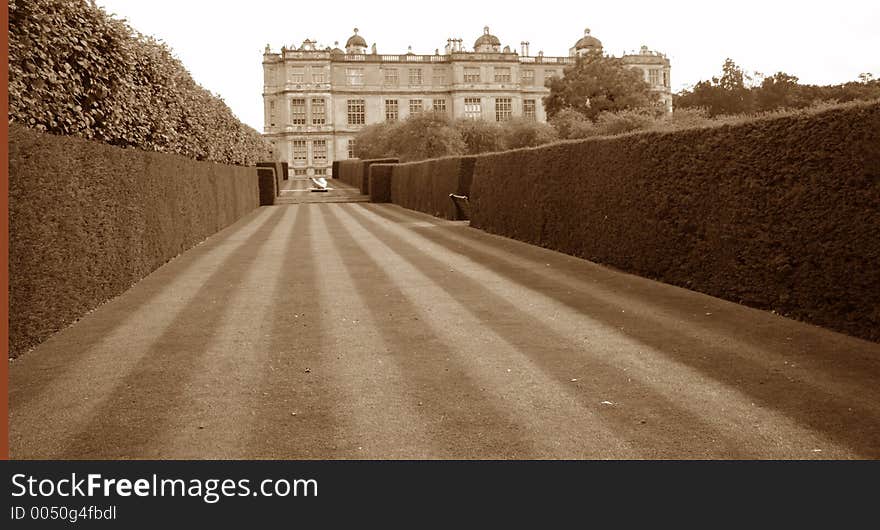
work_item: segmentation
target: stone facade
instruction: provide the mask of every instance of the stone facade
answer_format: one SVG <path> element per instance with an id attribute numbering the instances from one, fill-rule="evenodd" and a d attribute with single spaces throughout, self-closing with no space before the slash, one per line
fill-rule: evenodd
<path id="1" fill-rule="evenodd" d="M 448 39 L 442 54 L 438 48 L 433 55 L 401 54 L 378 54 L 374 43 L 368 50 L 367 41 L 354 30 L 343 51 L 337 46 L 320 49 L 313 40 L 306 40 L 297 49 L 284 47 L 277 54 L 267 46 L 263 56 L 265 136 L 272 142 L 275 159 L 289 163 L 295 175 L 327 175 L 333 161 L 353 158 L 357 152 L 353 137 L 365 126 L 387 120 L 403 120 L 413 113 L 432 110 L 448 113 L 451 118 L 469 118 L 502 121 L 519 117 L 547 122 L 541 98 L 549 92 L 544 81 L 554 76 L 561 76 L 566 65 L 574 63 L 577 55 L 601 49 L 601 41 L 587 33 L 569 51 L 569 56 L 549 57 L 540 52 L 535 57 L 529 54 L 529 42 L 521 42 L 519 52 L 504 46 L 486 27 L 470 52 L 465 50 L 461 39 Z M 623 56 L 626 66 L 642 69 L 653 90 L 658 92 L 671 113 L 670 62 L 665 56 L 642 47 L 642 52 Z"/>

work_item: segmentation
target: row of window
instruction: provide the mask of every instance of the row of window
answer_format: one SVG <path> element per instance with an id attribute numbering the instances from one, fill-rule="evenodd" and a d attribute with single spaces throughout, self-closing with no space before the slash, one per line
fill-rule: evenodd
<path id="1" fill-rule="evenodd" d="M 351 86 L 364 86 L 364 68 L 346 68 L 346 83 Z M 493 78 L 495 83 L 509 84 L 513 82 L 513 78 L 510 67 L 494 67 Z M 400 86 L 400 76 L 399 69 L 386 67 L 383 71 L 383 85 L 388 86 Z M 464 83 L 482 83 L 482 77 L 480 67 L 464 67 Z M 422 68 L 408 68 L 408 84 L 417 86 L 423 84 L 423 75 Z M 526 85 L 534 85 L 535 71 L 527 69 L 520 72 L 521 84 Z M 434 85 L 446 85 L 446 72 L 440 71 L 435 71 L 433 77 Z M 557 75 L 556 71 L 551 70 L 544 73 L 548 78 Z"/>
<path id="2" fill-rule="evenodd" d="M 653 86 L 660 85 L 662 80 L 662 86 L 667 87 L 670 85 L 669 78 L 669 74 L 666 70 L 656 69 L 648 69 L 648 79 L 649 83 Z"/>
<path id="3" fill-rule="evenodd" d="M 295 67 L 290 70 L 288 79 L 290 83 L 305 83 L 305 69 L 301 67 Z M 326 79 L 325 72 L 317 70 L 311 70 L 311 83 L 325 83 Z"/>
<path id="4" fill-rule="evenodd" d="M 308 170 L 304 168 L 297 168 L 293 170 L 295 176 L 306 176 Z M 312 171 L 314 171 L 314 175 L 319 176 L 326 176 L 326 168 L 316 168 Z"/>
<path id="5" fill-rule="evenodd" d="M 366 121 L 365 116 L 365 100 L 359 99 L 355 100 L 347 100 L 347 116 L 349 125 L 364 125 Z M 500 122 L 510 120 L 512 116 L 512 98 L 495 98 L 495 120 Z M 464 98 L 465 117 L 472 119 L 482 119 L 482 104 L 480 98 Z M 397 121 L 399 117 L 399 99 L 385 99 L 385 121 Z M 532 120 L 536 119 L 536 99 L 524 99 L 523 104 L 523 117 Z M 424 110 L 423 99 L 410 99 L 408 102 L 410 114 L 416 114 Z M 446 99 L 433 99 L 432 110 L 439 112 L 447 112 Z"/>
<path id="6" fill-rule="evenodd" d="M 306 104 L 306 99 L 302 98 L 295 98 L 290 100 L 290 123 L 293 125 L 307 125 Z M 325 99 L 311 99 L 311 125 L 324 125 L 326 122 L 326 106 Z"/>
<path id="7" fill-rule="evenodd" d="M 364 99 L 349 99 L 347 103 L 347 121 L 350 126 L 366 125 L 366 105 Z M 290 99 L 290 123 L 294 125 L 303 125 L 307 124 L 306 100 L 302 98 Z M 506 121 L 512 118 L 512 98 L 495 98 L 495 121 Z M 326 123 L 326 103 L 324 99 L 311 99 L 311 124 L 316 125 L 322 125 Z M 464 98 L 465 116 L 472 119 L 482 119 L 482 106 L 480 98 Z M 399 117 L 399 99 L 385 99 L 385 121 L 397 121 Z M 529 119 L 536 119 L 536 99 L 524 99 L 523 104 L 523 117 Z M 423 99 L 410 99 L 408 102 L 409 114 L 417 114 L 424 110 Z M 436 112 L 447 112 L 446 99 L 433 99 L 431 109 Z M 270 100 L 270 123 L 273 127 L 275 123 L 275 102 Z"/>
<path id="8" fill-rule="evenodd" d="M 399 103 L 397 99 L 385 99 L 385 117 L 386 121 L 397 121 L 399 118 Z M 408 102 L 409 114 L 415 114 L 422 112 L 424 108 L 422 99 L 410 99 Z M 439 112 L 445 113 L 447 110 L 446 99 L 432 99 L 432 111 Z"/>
<path id="9" fill-rule="evenodd" d="M 307 140 L 292 140 L 292 158 L 294 165 L 305 165 L 307 161 Z M 312 140 L 312 159 L 314 164 L 326 164 L 327 160 L 327 140 Z"/>

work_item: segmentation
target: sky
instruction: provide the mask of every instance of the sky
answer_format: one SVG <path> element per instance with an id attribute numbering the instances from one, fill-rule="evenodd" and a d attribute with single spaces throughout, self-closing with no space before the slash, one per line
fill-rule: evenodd
<path id="1" fill-rule="evenodd" d="M 729 57 L 745 70 L 770 75 L 780 70 L 798 77 L 803 84 L 833 84 L 856 80 L 860 73 L 868 72 L 880 79 L 880 1 L 771 1 L 741 0 L 734 2 L 631 0 L 620 2 L 582 0 L 575 2 L 538 2 L 445 0 L 441 2 L 320 0 L 96 0 L 98 4 L 139 31 L 165 41 L 199 84 L 221 97 L 241 120 L 261 132 L 263 128 L 262 85 L 262 53 L 267 43 L 276 52 L 284 45 L 297 47 L 307 38 L 317 41 L 321 47 L 345 43 L 355 26 L 370 45 L 376 43 L 378 53 L 405 53 L 409 45 L 416 54 L 431 54 L 445 47 L 447 38 L 461 38 L 469 50 L 486 25 L 505 44 L 518 51 L 521 41 L 529 41 L 531 55 L 565 56 L 587 27 L 603 43 L 606 53 L 618 56 L 644 45 L 666 54 L 671 59 L 673 92 L 720 74 L 724 59 Z"/>

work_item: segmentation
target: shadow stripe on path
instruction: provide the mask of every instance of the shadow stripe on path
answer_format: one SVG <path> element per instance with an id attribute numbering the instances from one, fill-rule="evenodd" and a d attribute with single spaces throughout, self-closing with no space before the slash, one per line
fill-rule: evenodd
<path id="1" fill-rule="evenodd" d="M 271 241 L 271 234 L 277 230 L 284 211 L 278 208 L 249 238 L 223 261 L 216 264 L 214 271 L 177 315 L 171 325 L 154 340 L 127 374 L 116 383 L 109 395 L 94 407 L 85 424 L 79 423 L 86 418 L 70 418 L 75 422 L 64 427 L 53 425 L 55 436 L 64 436 L 56 452 L 45 454 L 45 448 L 35 443 L 33 433 L 28 438 L 28 446 L 15 453 L 17 458 L 106 459 L 151 458 L 161 456 L 161 449 L 153 443 L 166 427 L 166 418 L 176 413 L 176 407 L 188 405 L 179 401 L 184 385 L 189 381 L 226 310 L 225 302 L 235 293 L 239 283 L 265 246 Z"/>
<path id="2" fill-rule="evenodd" d="M 563 334 L 544 324 L 539 317 L 521 308 L 530 306 L 532 300 L 518 291 L 516 284 L 499 285 L 499 289 L 516 297 L 516 303 L 490 289 L 485 282 L 473 278 L 436 254 L 427 248 L 420 248 L 393 233 L 388 225 L 364 216 L 361 209 L 350 209 L 351 213 L 365 229 L 438 285 L 467 310 L 476 326 L 489 330 L 527 358 L 534 367 L 547 375 L 555 386 L 574 397 L 583 409 L 588 410 L 618 436 L 628 441 L 626 452 L 611 456 L 617 458 L 722 457 L 734 458 L 742 456 L 730 434 L 721 432 L 652 388 L 629 376 L 622 365 L 613 361 L 609 355 L 598 355 L 580 340 L 581 329 L 569 329 L 570 334 Z M 560 455 L 560 457 L 590 457 L 591 448 L 584 447 L 581 454 Z M 575 425 L 581 420 L 573 410 L 568 424 Z M 615 344 L 614 348 L 633 348 L 632 344 Z M 614 406 L 602 404 L 610 400 Z"/>
<path id="3" fill-rule="evenodd" d="M 94 361 L 86 359 L 105 341 L 112 340 L 112 336 L 131 334 L 130 328 L 138 326 L 137 321 L 150 312 L 154 304 L 165 304 L 169 298 L 177 298 L 180 293 L 171 288 L 197 275 L 208 274 L 212 266 L 248 238 L 270 215 L 270 208 L 258 208 L 224 229 L 169 261 L 116 297 L 106 302 L 67 328 L 61 330 L 38 346 L 35 350 L 21 356 L 10 364 L 10 378 L 9 397 L 11 409 L 24 410 L 32 400 L 44 398 L 47 393 L 54 394 L 94 372 L 90 367 L 77 365 L 94 365 Z M 27 378 L 18 378 L 17 373 L 28 373 Z M 154 287 L 163 284 L 169 286 L 163 290 Z"/>
<path id="4" fill-rule="evenodd" d="M 422 215 L 396 208 L 373 205 L 358 205 L 357 207 L 395 224 L 403 224 L 429 241 L 460 255 L 504 277 L 549 296 L 566 306 L 600 321 L 648 345 L 671 359 L 691 367 L 750 396 L 764 407 L 777 410 L 799 424 L 819 432 L 836 443 L 846 445 L 865 457 L 880 456 L 880 423 L 877 407 L 867 406 L 856 394 L 849 400 L 841 398 L 846 392 L 831 393 L 794 378 L 779 369 L 772 369 L 752 356 L 746 358 L 736 346 L 731 347 L 728 342 L 736 343 L 736 334 L 731 332 L 731 341 L 725 341 L 723 334 L 713 342 L 695 343 L 693 335 L 685 331 L 688 322 L 684 316 L 680 326 L 670 326 L 669 322 L 642 315 L 636 320 L 622 313 L 619 306 L 590 295 L 588 284 L 574 289 L 571 283 L 547 278 L 539 269 L 516 264 L 514 256 L 504 259 L 480 247 L 491 248 L 503 247 L 507 252 L 522 247 L 523 252 L 539 254 L 568 262 L 577 259 L 537 247 L 478 232 L 467 236 L 475 243 L 465 244 L 437 228 L 424 228 L 425 225 L 444 225 L 442 221 L 425 219 Z M 786 319 L 776 319 L 779 326 L 824 336 L 829 335 L 834 343 L 848 344 L 857 358 L 863 350 L 870 367 L 874 349 L 871 343 Z M 657 291 L 676 293 L 672 300 L 687 300 L 688 294 L 696 300 L 705 300 L 726 306 L 735 304 L 665 284 L 605 269 L 600 274 L 627 277 L 636 285 L 627 295 L 633 298 L 643 284 Z M 748 322 L 750 317 L 760 320 L 770 317 L 759 310 L 737 306 L 734 311 Z M 584 262 L 583 269 L 585 275 L 592 277 L 596 264 Z M 870 371 L 866 374 L 853 373 L 864 380 L 871 379 Z M 818 453 L 817 458 L 828 454 Z"/>
<path id="5" fill-rule="evenodd" d="M 422 307 L 414 302 L 412 292 L 419 288 L 399 279 L 400 269 L 394 262 L 397 258 L 390 252 L 381 263 L 367 247 L 338 216 L 341 206 L 323 209 L 327 217 L 327 226 L 360 299 L 371 313 L 371 319 L 388 348 L 387 357 L 401 374 L 401 388 L 394 390 L 409 395 L 410 403 L 419 402 L 418 430 L 426 430 L 435 438 L 429 446 L 421 448 L 411 446 L 418 440 L 412 439 L 388 440 L 389 445 L 403 452 L 420 453 L 429 458 L 527 458 L 539 452 L 522 435 L 522 429 L 516 420 L 495 406 L 496 402 L 482 387 L 486 380 L 476 381 L 461 364 L 460 356 L 446 336 L 442 336 Z M 379 414 L 398 414 L 393 410 L 382 410 Z M 392 277 L 390 271 L 396 271 L 398 278 Z"/>

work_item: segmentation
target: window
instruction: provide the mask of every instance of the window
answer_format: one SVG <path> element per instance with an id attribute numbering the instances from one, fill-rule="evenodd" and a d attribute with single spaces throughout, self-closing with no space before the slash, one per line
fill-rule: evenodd
<path id="1" fill-rule="evenodd" d="M 347 68 L 346 71 L 347 84 L 351 86 L 362 86 L 364 83 L 364 72 L 363 68 Z"/>
<path id="2" fill-rule="evenodd" d="M 532 121 L 536 120 L 536 100 L 532 99 L 524 99 L 523 102 L 523 117 L 527 119 Z"/>
<path id="3" fill-rule="evenodd" d="M 649 83 L 653 86 L 658 85 L 659 83 L 659 70 L 657 69 L 650 69 L 648 73 L 649 75 Z"/>
<path id="4" fill-rule="evenodd" d="M 398 100 L 385 100 L 385 115 L 386 121 L 392 122 L 399 120 L 399 113 Z"/>
<path id="5" fill-rule="evenodd" d="M 275 126 L 275 120 L 276 116 L 275 111 L 275 102 L 270 100 L 269 105 L 269 118 L 270 126 Z"/>
<path id="6" fill-rule="evenodd" d="M 304 67 L 295 67 L 291 69 L 290 80 L 291 83 L 304 83 Z"/>
<path id="7" fill-rule="evenodd" d="M 292 143 L 293 159 L 294 165 L 305 165 L 307 157 L 307 148 L 305 140 L 293 140 Z"/>
<path id="8" fill-rule="evenodd" d="M 294 169 L 294 175 L 297 176 L 306 176 L 307 174 L 307 170 L 305 169 Z"/>
<path id="9" fill-rule="evenodd" d="M 668 87 L 670 86 L 669 76 L 669 72 L 665 70 L 662 72 L 663 82 L 663 86 Z"/>
<path id="10" fill-rule="evenodd" d="M 365 125 L 365 100 L 361 99 L 357 99 L 355 100 L 347 100 L 347 116 L 349 125 Z"/>
<path id="11" fill-rule="evenodd" d="M 317 176 L 325 176 L 326 174 L 326 168 L 317 168 L 314 170 L 314 174 Z"/>
<path id="12" fill-rule="evenodd" d="M 446 99 L 433 99 L 433 111 L 441 113 L 446 113 L 447 111 L 446 103 Z"/>
<path id="13" fill-rule="evenodd" d="M 409 68 L 409 85 L 422 85 L 422 68 Z"/>
<path id="14" fill-rule="evenodd" d="M 327 160 L 327 144 L 326 140 L 313 140 L 313 162 L 316 164 L 325 164 Z"/>
<path id="15" fill-rule="evenodd" d="M 530 86 L 534 84 L 534 70 L 528 69 L 521 71 L 521 84 Z"/>
<path id="16" fill-rule="evenodd" d="M 438 86 L 442 86 L 446 84 L 446 72 L 443 70 L 434 70 L 433 75 L 433 85 Z"/>
<path id="17" fill-rule="evenodd" d="M 496 98 L 495 103 L 495 111 L 496 121 L 501 122 L 510 120 L 512 116 L 512 102 L 511 98 Z"/>
<path id="18" fill-rule="evenodd" d="M 326 108 L 324 99 L 312 99 L 311 103 L 312 117 L 312 125 L 321 125 L 325 124 L 326 120 Z"/>
<path id="19" fill-rule="evenodd" d="M 480 68 L 476 67 L 465 67 L 464 72 L 464 83 L 480 83 Z"/>
<path id="20" fill-rule="evenodd" d="M 348 142 L 347 148 L 348 154 L 348 158 L 352 159 L 357 157 L 356 156 L 356 140 L 354 139 L 349 139 Z"/>
<path id="21" fill-rule="evenodd" d="M 545 80 L 548 80 L 554 77 L 558 76 L 558 72 L 556 70 L 552 69 L 547 69 L 549 70 L 545 70 Z"/>
<path id="22" fill-rule="evenodd" d="M 465 117 L 471 119 L 481 119 L 481 102 L 479 98 L 464 98 L 465 110 Z"/>
<path id="23" fill-rule="evenodd" d="M 323 70 L 312 70 L 311 76 L 312 78 L 312 83 L 325 83 L 325 74 Z"/>
<path id="24" fill-rule="evenodd" d="M 494 81 L 497 83 L 511 83 L 511 71 L 509 67 L 494 67 Z"/>
<path id="25" fill-rule="evenodd" d="M 399 73 L 398 69 L 384 69 L 384 85 L 389 86 L 399 86 Z"/>
<path id="26" fill-rule="evenodd" d="M 411 115 L 420 113 L 423 109 L 422 100 L 420 99 L 413 99 L 409 101 L 409 112 Z"/>
<path id="27" fill-rule="evenodd" d="M 291 99 L 291 124 L 296 125 L 306 125 L 306 114 L 305 99 Z"/>

